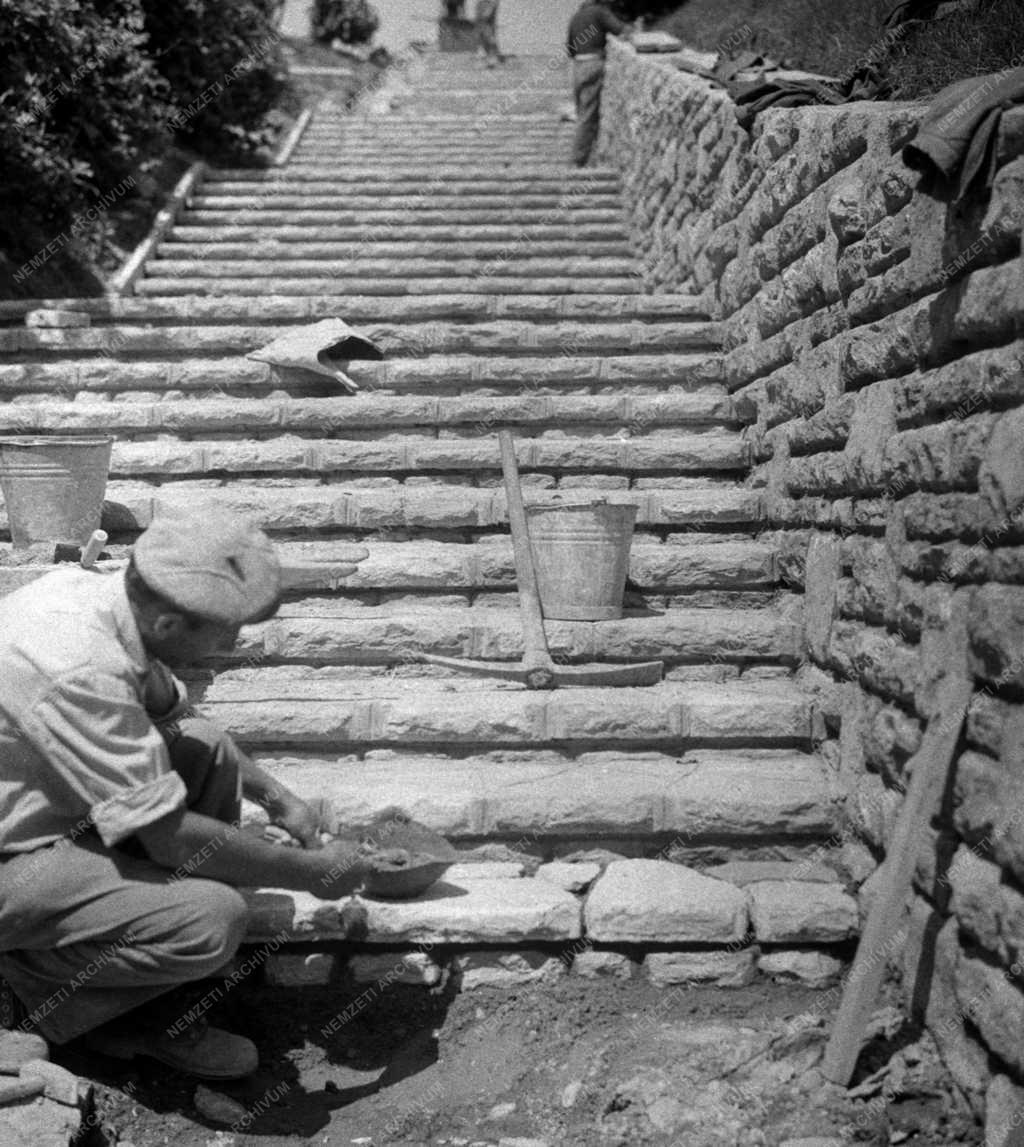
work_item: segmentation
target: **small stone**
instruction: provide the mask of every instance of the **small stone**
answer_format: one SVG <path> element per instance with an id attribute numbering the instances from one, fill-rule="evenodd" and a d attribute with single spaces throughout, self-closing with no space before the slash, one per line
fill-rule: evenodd
<path id="1" fill-rule="evenodd" d="M 201 1115 L 212 1122 L 230 1126 L 237 1124 L 246 1118 L 247 1113 L 245 1107 L 232 1098 L 215 1092 L 203 1085 L 199 1085 L 194 1095 L 194 1106 Z"/>
<path id="2" fill-rule="evenodd" d="M 499 1140 L 499 1147 L 549 1147 L 548 1142 L 544 1140 L 520 1137 L 504 1137 Z"/>
<path id="3" fill-rule="evenodd" d="M 548 881 L 569 892 L 582 892 L 591 885 L 601 873 L 601 866 L 594 862 L 569 863 L 562 861 L 555 861 L 539 866 L 534 878 Z"/>
<path id="4" fill-rule="evenodd" d="M 763 952 L 758 963 L 758 969 L 763 974 L 782 981 L 794 981 L 816 989 L 827 987 L 837 982 L 843 970 L 843 961 L 822 952 L 796 950 Z"/>
<path id="5" fill-rule="evenodd" d="M 443 969 L 424 952 L 415 951 L 406 953 L 358 954 L 352 957 L 349 963 L 349 969 L 356 983 L 378 982 L 385 986 L 395 983 L 428 986 L 433 986 L 440 982 Z"/>
<path id="6" fill-rule="evenodd" d="M 515 1112 L 518 1105 L 514 1102 L 506 1102 L 495 1105 L 488 1113 L 487 1118 L 493 1120 L 499 1120 L 507 1117 Z"/>
<path id="7" fill-rule="evenodd" d="M 608 977 L 622 979 L 629 979 L 633 977 L 636 967 L 634 961 L 624 954 L 613 952 L 589 950 L 576 955 L 572 963 L 572 973 L 587 978 Z"/>
<path id="8" fill-rule="evenodd" d="M 738 987 L 747 985 L 754 979 L 756 968 L 756 949 L 746 949 L 736 952 L 669 952 L 648 954 L 644 961 L 644 969 L 650 982 L 655 986 L 662 987 L 685 983 L 697 983 L 710 984 L 721 987 Z"/>
<path id="9" fill-rule="evenodd" d="M 518 950 L 505 952 L 483 951 L 466 953 L 457 957 L 456 967 L 461 976 L 461 986 L 464 991 L 480 987 L 510 987 L 539 981 L 546 982 L 566 974 L 567 969 L 563 961 L 547 953 L 533 950 Z"/>
<path id="10" fill-rule="evenodd" d="M 811 1137 L 787 1140 L 781 1143 L 779 1147 L 847 1147 L 844 1140 L 832 1137 Z"/>
<path id="11" fill-rule="evenodd" d="M 561 1094 L 561 1106 L 567 1109 L 571 1108 L 575 1105 L 583 1086 L 582 1081 L 576 1080 L 566 1085 Z"/>
<path id="12" fill-rule="evenodd" d="M 812 861 L 732 861 L 703 870 L 704 875 L 729 882 L 739 887 L 745 887 L 751 884 L 766 881 L 794 880 L 815 883 L 839 883 L 839 877 L 833 869 L 821 863 Z"/>
<path id="13" fill-rule="evenodd" d="M 324 986 L 330 982 L 334 966 L 334 954 L 321 952 L 304 954 L 288 953 L 274 954 L 268 957 L 265 967 L 265 977 L 267 985 L 285 987 Z"/>

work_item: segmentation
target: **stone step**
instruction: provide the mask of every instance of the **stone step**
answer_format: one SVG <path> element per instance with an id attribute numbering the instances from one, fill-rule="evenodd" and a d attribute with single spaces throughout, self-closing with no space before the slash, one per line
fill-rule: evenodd
<path id="1" fill-rule="evenodd" d="M 200 510 L 205 504 L 251 517 L 271 533 L 344 533 L 354 535 L 372 531 L 430 532 L 464 540 L 508 525 L 504 494 L 500 489 L 447 485 L 389 487 L 303 485 L 294 480 L 282 487 L 271 479 L 222 485 L 215 479 L 174 482 L 166 486 L 115 480 L 108 482 L 103 528 L 116 537 L 131 536 L 150 525 L 157 505 Z M 762 505 L 759 494 L 732 482 L 691 479 L 692 485 L 661 489 L 612 489 L 572 485 L 572 501 L 609 500 L 637 505 L 637 527 L 672 533 L 690 530 L 749 529 L 761 521 Z M 564 500 L 564 492 L 527 486 L 523 493 L 528 505 L 552 505 Z M 0 528 L 7 530 L 6 510 L 0 516 Z"/>
<path id="2" fill-rule="evenodd" d="M 485 388 L 529 389 L 530 394 L 541 395 L 547 387 L 600 388 L 605 394 L 631 385 L 661 389 L 678 388 L 693 391 L 720 385 L 721 361 L 715 353 L 668 353 L 640 355 L 518 357 L 441 355 L 377 362 L 350 362 L 345 371 L 361 388 L 382 392 L 457 391 Z M 111 358 L 84 359 L 73 362 L 24 362 L 0 365 L 0 396 L 29 392 L 68 395 L 80 391 L 119 392 L 163 390 L 272 389 L 291 382 L 300 387 L 306 382 L 326 393 L 337 393 L 339 385 L 325 376 L 276 367 L 243 357 L 211 358 L 174 361 L 136 361 Z"/>
<path id="3" fill-rule="evenodd" d="M 837 982 L 844 966 L 834 955 L 807 947 L 850 941 L 858 932 L 858 904 L 835 877 L 805 880 L 800 862 L 787 865 L 795 878 L 739 886 L 706 872 L 660 859 L 615 859 L 604 870 L 584 864 L 542 865 L 533 877 L 522 875 L 522 866 L 459 863 L 422 896 L 404 902 L 357 897 L 334 903 L 307 894 L 274 889 L 249 890 L 248 941 L 272 941 L 274 954 L 267 956 L 267 980 L 280 986 L 327 985 L 344 962 L 358 982 L 369 983 L 368 999 L 393 981 L 438 984 L 442 977 L 441 963 L 453 964 L 462 991 L 480 985 L 518 987 L 563 976 L 569 963 L 579 975 L 633 975 L 631 964 L 653 945 L 661 950 L 647 953 L 643 971 L 656 987 L 708 983 L 731 988 L 751 983 L 758 968 L 770 977 L 780 973 L 824 987 Z M 345 951 L 312 955 L 275 953 L 289 941 L 349 941 Z M 349 959 L 352 912 L 358 913 L 362 951 Z M 557 883 L 560 877 L 583 881 L 589 892 L 585 901 Z M 634 949 L 631 956 L 594 947 L 603 943 Z M 342 1025 L 352 1004 L 331 1023 Z"/>
<path id="4" fill-rule="evenodd" d="M 215 475 L 275 474 L 281 477 L 311 475 L 385 476 L 395 479 L 418 474 L 444 473 L 469 474 L 477 481 L 501 471 L 498 444 L 494 437 L 436 439 L 405 435 L 366 441 L 314 438 L 289 435 L 259 440 L 219 440 L 114 442 L 109 474 L 122 478 L 160 476 L 169 479 Z M 618 438 L 519 438 L 516 451 L 521 470 L 562 473 L 694 474 L 746 470 L 750 460 L 747 442 L 734 432 L 710 432 L 626 440 Z"/>
<path id="5" fill-rule="evenodd" d="M 549 112 L 517 111 L 506 110 L 492 121 L 485 117 L 476 117 L 433 111 L 416 114 L 412 112 L 393 113 L 385 117 L 371 114 L 361 114 L 357 108 L 353 114 L 336 106 L 317 111 L 315 124 L 333 124 L 343 128 L 349 126 L 373 130 L 379 125 L 382 130 L 392 130 L 417 132 L 423 128 L 454 128 L 472 132 L 490 130 L 508 136 L 507 125 L 516 125 L 516 135 L 533 130 L 550 130 L 554 125 Z"/>
<path id="6" fill-rule="evenodd" d="M 259 196 L 273 202 L 313 200 L 329 198 L 344 206 L 347 199 L 363 199 L 372 196 L 398 207 L 406 198 L 424 202 L 459 202 L 462 198 L 502 200 L 524 196 L 535 198 L 547 196 L 566 198 L 572 204 L 578 200 L 581 206 L 606 206 L 610 204 L 594 200 L 618 201 L 618 182 L 607 179 L 576 185 L 566 177 L 557 175 L 512 177 L 483 173 L 480 178 L 451 177 L 438 184 L 424 186 L 424 179 L 415 178 L 404 181 L 393 178 L 390 173 L 381 173 L 375 178 L 370 177 L 350 182 L 339 180 L 322 181 L 280 180 L 270 183 L 254 181 L 213 182 L 203 185 L 200 198 L 226 199 Z"/>
<path id="7" fill-rule="evenodd" d="M 168 240 L 161 241 L 153 267 L 159 270 L 168 261 L 189 261 L 260 260 L 279 264 L 296 260 L 314 260 L 319 264 L 329 260 L 342 260 L 357 266 L 385 258 L 394 259 L 399 269 L 413 260 L 431 260 L 431 274 L 440 261 L 450 261 L 458 273 L 464 260 L 489 259 L 502 269 L 519 262 L 557 258 L 578 267 L 583 259 L 597 261 L 602 271 L 608 258 L 632 260 L 632 249 L 628 237 L 621 235 L 588 239 L 572 238 L 540 238 L 510 230 L 504 239 L 492 240 L 465 239 L 433 241 L 417 236 L 403 237 L 388 231 L 375 238 L 346 243 L 319 236 L 281 238 L 275 233 L 264 232 L 254 240 L 245 241 L 235 235 L 222 238 L 201 235 L 199 241 L 187 241 L 176 228 Z"/>
<path id="8" fill-rule="evenodd" d="M 442 277 L 376 278 L 360 275 L 350 280 L 353 294 L 392 296 L 407 295 L 436 295 L 446 291 L 535 295 L 539 294 L 566 295 L 575 293 L 619 295 L 640 291 L 638 279 L 625 275 L 601 278 L 557 277 L 533 277 L 493 274 L 482 276 L 468 273 L 460 277 L 449 274 Z M 201 264 L 197 269 L 202 273 L 186 277 L 150 275 L 134 284 L 136 294 L 159 296 L 190 295 L 237 296 L 304 295 L 322 296 L 336 293 L 339 277 L 284 277 L 276 267 L 274 279 L 267 281 L 266 268 L 249 277 L 227 277 L 227 271 L 211 274 Z"/>
<path id="9" fill-rule="evenodd" d="M 305 136 L 292 153 L 283 171 L 289 174 L 298 173 L 314 166 L 328 169 L 323 156 L 330 153 L 339 163 L 351 158 L 366 166 L 379 168 L 433 164 L 439 152 L 444 151 L 446 167 L 459 167 L 479 161 L 497 169 L 515 165 L 566 169 L 573 139 L 571 133 L 562 136 L 499 146 L 492 141 L 453 140 L 442 135 L 432 140 L 409 139 L 391 142 L 329 135 L 310 139 Z"/>
<path id="10" fill-rule="evenodd" d="M 622 218 L 622 207 L 618 194 L 597 192 L 574 194 L 569 197 L 556 189 L 518 192 L 499 184 L 484 185 L 466 189 L 462 194 L 438 193 L 427 195 L 392 192 L 388 184 L 375 188 L 361 186 L 347 194 L 311 191 L 307 194 L 210 194 L 200 193 L 190 199 L 189 208 L 236 211 L 250 209 L 254 203 L 269 209 L 323 210 L 355 213 L 354 217 L 363 218 L 363 212 L 420 210 L 429 212 L 490 210 L 493 222 L 505 219 L 509 208 L 509 198 L 514 195 L 513 212 L 521 213 L 530 208 L 541 211 L 566 210 L 574 217 L 589 220 L 582 212 L 598 209 L 617 212 L 617 217 Z"/>
<path id="11" fill-rule="evenodd" d="M 285 168 L 271 171 L 247 169 L 212 169 L 204 174 L 202 186 L 218 194 L 265 194 L 269 189 L 301 193 L 320 184 L 328 184 L 344 190 L 351 184 L 365 186 L 384 181 L 391 186 L 414 184 L 414 190 L 429 197 L 437 190 L 453 195 L 464 185 L 471 190 L 481 183 L 494 183 L 508 189 L 532 190 L 534 184 L 555 186 L 571 196 L 580 191 L 605 190 L 616 192 L 620 185 L 619 172 L 612 168 L 587 168 L 585 172 L 564 165 L 508 163 L 479 163 L 472 160 L 461 164 L 437 163 L 417 166 L 414 161 L 397 159 L 378 165 L 326 164 L 322 158 L 314 163 L 289 163 Z M 514 178 L 509 179 L 510 167 Z"/>
<path id="12" fill-rule="evenodd" d="M 283 277 L 330 276 L 336 279 L 369 278 L 424 278 L 449 276 L 455 279 L 470 277 L 487 278 L 499 271 L 504 278 L 569 275 L 575 278 L 600 278 L 627 277 L 637 266 L 631 257 L 597 257 L 547 258 L 535 256 L 528 250 L 521 259 L 511 260 L 454 256 L 436 258 L 401 257 L 387 259 L 371 257 L 366 253 L 349 258 L 289 258 L 286 248 L 275 254 L 243 250 L 239 258 L 224 256 L 214 247 L 214 256 L 198 261 L 192 257 L 174 258 L 174 244 L 167 244 L 171 257 L 163 257 L 162 247 L 148 267 L 157 276 L 266 277 L 270 272 Z"/>
<path id="13" fill-rule="evenodd" d="M 507 535 L 488 535 L 475 544 L 427 541 L 371 541 L 362 549 L 350 542 L 312 541 L 277 541 L 289 594 L 345 590 L 353 601 L 371 598 L 383 603 L 426 599 L 430 593 L 468 603 L 484 599 L 490 604 L 513 605 L 516 581 L 512 551 Z M 628 595 L 643 594 L 647 600 L 660 595 L 682 607 L 703 597 L 733 603 L 773 592 L 779 583 L 774 549 L 750 539 L 729 540 L 727 536 L 689 532 L 669 536 L 667 543 L 657 543 L 642 534 L 634 538 L 630 551 Z M 0 596 L 50 571 L 54 566 L 9 566 L 10 547 L 0 547 Z M 353 557 L 359 562 L 355 573 L 344 574 Z M 360 561 L 364 549 L 370 554 Z"/>
<path id="14" fill-rule="evenodd" d="M 503 210 L 493 204 L 470 208 L 463 205 L 438 209 L 428 202 L 396 210 L 381 208 L 379 200 L 374 205 L 357 211 L 341 207 L 313 209 L 297 206 L 282 210 L 262 199 L 235 200 L 235 207 L 219 208 L 194 207 L 182 215 L 183 225 L 198 227 L 219 227 L 238 224 L 257 224 L 263 227 L 367 226 L 373 228 L 414 226 L 418 228 L 449 227 L 459 230 L 480 225 L 503 229 L 507 236 L 510 227 L 553 225 L 575 228 L 587 225 L 604 224 L 620 228 L 624 226 L 624 215 L 620 204 L 601 208 L 562 207 L 557 201 L 530 208 L 523 208 L 514 204 Z"/>
<path id="15" fill-rule="evenodd" d="M 812 731 L 813 702 L 788 680 L 712 684 L 668 681 L 646 688 L 564 688 L 542 693 L 478 680 L 466 674 L 450 678 L 422 677 L 411 690 L 409 680 L 331 675 L 331 670 L 272 668 L 225 671 L 209 684 L 192 683 L 191 693 L 199 711 L 232 733 L 244 746 L 284 751 L 289 746 L 345 746 L 350 749 L 400 747 L 406 753 L 420 746 L 453 755 L 490 748 L 606 748 L 611 744 L 631 749 L 658 748 L 676 755 L 702 748 L 808 748 Z"/>
<path id="16" fill-rule="evenodd" d="M 387 225 L 341 225 L 328 223 L 280 224 L 271 228 L 264 222 L 243 220 L 229 224 L 191 222 L 174 227 L 172 234 L 175 241 L 187 243 L 242 242 L 273 242 L 285 244 L 318 242 L 351 243 L 404 240 L 425 243 L 458 242 L 462 248 L 475 243 L 494 243 L 503 248 L 513 241 L 552 242 L 583 245 L 595 242 L 628 242 L 628 234 L 620 220 L 594 223 L 523 223 L 511 230 L 507 223 L 457 225 L 449 223 L 416 223 L 397 220 Z"/>
<path id="17" fill-rule="evenodd" d="M 834 779 L 818 756 L 783 750 L 701 750 L 673 754 L 654 751 L 597 751 L 575 755 L 554 751 L 492 753 L 460 758 L 377 750 L 360 757 L 260 751 L 256 762 L 293 790 L 329 801 L 343 823 L 359 830 L 395 807 L 460 845 L 480 839 L 517 841 L 525 838 L 542 847 L 574 838 L 623 840 L 676 838 L 679 853 L 717 842 L 828 836 L 834 829 L 840 816 Z"/>
<path id="18" fill-rule="evenodd" d="M 27 312 L 44 307 L 81 311 L 90 315 L 94 323 L 131 322 L 155 324 L 260 322 L 278 324 L 314 320 L 343 314 L 349 322 L 422 322 L 436 320 L 467 323 L 506 320 L 604 322 L 707 320 L 707 309 L 700 299 L 684 294 L 649 295 L 630 293 L 617 296 L 584 293 L 562 296 L 544 294 L 509 296 L 494 293 L 458 294 L 447 291 L 432 297 L 393 297 L 340 295 L 335 291 L 316 298 L 279 294 L 265 297 L 183 298 L 98 297 L 94 298 L 0 300 L 0 322 L 22 325 Z"/>
<path id="19" fill-rule="evenodd" d="M 307 598 L 285 604 L 272 621 L 248 629 L 229 660 L 264 666 L 279 664 L 402 666 L 425 652 L 483 662 L 519 662 L 525 654 L 519 610 L 492 605 L 473 607 L 411 605 L 400 601 L 385 606 L 364 606 L 330 598 Z M 782 607 L 769 609 L 675 609 L 649 616 L 629 616 L 601 623 L 548 620 L 545 625 L 549 650 L 559 663 L 664 661 L 667 668 L 715 659 L 717 664 L 793 664 L 799 659 L 799 599 L 791 598 Z"/>
<path id="20" fill-rule="evenodd" d="M 545 351 L 564 353 L 567 347 L 575 352 L 644 351 L 718 347 L 719 325 L 692 321 L 648 323 L 638 320 L 623 322 L 612 321 L 605 324 L 567 322 L 543 324 L 512 321 L 465 323 L 444 322 L 391 324 L 371 323 L 360 326 L 364 334 L 375 341 L 387 357 L 433 354 L 509 354 Z M 225 324 L 217 326 L 138 326 L 118 325 L 78 328 L 0 328 L 0 355 L 52 352 L 134 355 L 158 353 L 248 353 L 291 329 L 294 324 L 273 326 L 232 326 Z"/>
<path id="21" fill-rule="evenodd" d="M 231 434 L 250 437 L 282 431 L 322 436 L 339 435 L 361 441 L 417 432 L 448 439 L 488 434 L 496 425 L 509 426 L 524 435 L 555 436 L 575 428 L 608 435 L 627 432 L 630 440 L 685 427 L 730 424 L 734 418 L 729 396 L 709 390 L 694 393 L 674 392 L 641 396 L 456 396 L 440 398 L 364 395 L 301 399 L 180 399 L 175 401 L 89 402 L 53 402 L 46 394 L 43 401 L 0 403 L 0 433 L 67 433 L 109 432 L 124 438 L 160 434 L 190 437 Z"/>

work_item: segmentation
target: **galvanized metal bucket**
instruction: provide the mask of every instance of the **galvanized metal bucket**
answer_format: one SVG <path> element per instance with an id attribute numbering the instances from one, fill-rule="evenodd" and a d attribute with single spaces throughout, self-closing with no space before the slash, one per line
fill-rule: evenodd
<path id="1" fill-rule="evenodd" d="M 529 531 L 544 618 L 570 620 L 610 620 L 620 618 L 631 544 L 637 509 L 634 505 L 599 502 L 583 504 L 527 508 Z"/>
<path id="2" fill-rule="evenodd" d="M 99 526 L 107 481 L 113 438 L 107 437 L 24 436 L 0 439 L 0 487 L 6 508 L 14 548 L 24 548 L 41 541 L 83 545 Z"/>

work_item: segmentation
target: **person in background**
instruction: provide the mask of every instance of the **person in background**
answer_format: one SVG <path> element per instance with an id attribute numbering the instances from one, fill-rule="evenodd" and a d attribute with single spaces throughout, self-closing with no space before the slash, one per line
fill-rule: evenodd
<path id="1" fill-rule="evenodd" d="M 600 121 L 600 105 L 604 71 L 605 49 L 608 35 L 629 35 L 630 27 L 613 13 L 607 0 L 585 0 L 570 19 L 567 38 L 567 51 L 572 61 L 573 73 L 573 87 L 576 111 L 576 129 L 573 148 L 573 163 L 577 168 L 586 166 L 597 138 Z"/>
<path id="2" fill-rule="evenodd" d="M 497 64 L 503 62 L 503 58 L 498 48 L 497 41 L 497 28 L 498 0 L 477 0 L 475 15 L 475 21 L 480 43 L 484 53 L 487 68 L 493 68 Z"/>

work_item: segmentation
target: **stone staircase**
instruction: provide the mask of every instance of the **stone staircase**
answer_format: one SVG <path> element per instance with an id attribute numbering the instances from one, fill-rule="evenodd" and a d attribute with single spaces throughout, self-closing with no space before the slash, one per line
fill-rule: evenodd
<path id="1" fill-rule="evenodd" d="M 814 751 L 816 713 L 795 679 L 802 601 L 780 586 L 772 545 L 758 537 L 759 493 L 745 484 L 749 456 L 740 420 L 721 382 L 716 330 L 691 297 L 640 295 L 613 170 L 566 167 L 572 127 L 556 118 L 565 90 L 549 62 L 525 59 L 488 73 L 472 58 L 427 57 L 396 86 L 382 115 L 379 92 L 355 115 L 323 103 L 282 169 L 210 171 L 126 298 L 65 302 L 93 317 L 89 328 L 48 330 L 21 325 L 32 302 L 1 305 L 0 434 L 108 432 L 116 436 L 105 516 L 115 558 L 147 526 L 157 503 L 219 504 L 256 517 L 281 545 L 290 597 L 273 621 L 248 629 L 231 659 L 197 670 L 192 684 L 199 707 L 231 730 L 259 762 L 309 798 L 326 797 L 354 825 L 396 805 L 451 837 L 468 860 L 420 901 L 370 903 L 364 953 L 352 968 L 365 979 L 416 944 L 405 966 L 428 983 L 448 960 L 466 985 L 560 973 L 568 945 L 578 972 L 628 974 L 642 957 L 654 982 L 745 982 L 757 969 L 823 983 L 840 968 L 832 950 L 856 932 L 856 905 L 820 859 L 836 838 L 837 792 L 831 769 Z M 639 508 L 622 621 L 548 623 L 552 654 L 571 661 L 665 660 L 666 680 L 647 689 L 569 689 L 540 693 L 422 665 L 421 652 L 513 663 L 523 652 L 496 435 L 502 425 L 515 430 L 528 503 L 605 498 Z M 335 315 L 363 328 L 386 349 L 385 362 L 350 364 L 361 393 L 345 395 L 326 377 L 276 369 L 243 356 L 289 326 Z M 302 895 L 255 892 L 252 937 L 330 942 L 347 932 L 337 907 Z M 304 950 L 268 962 L 281 983 L 327 977 L 334 955 Z M 0 593 L 44 571 L 0 564 Z M 358 544 L 370 555 L 347 580 L 337 573 Z"/>

